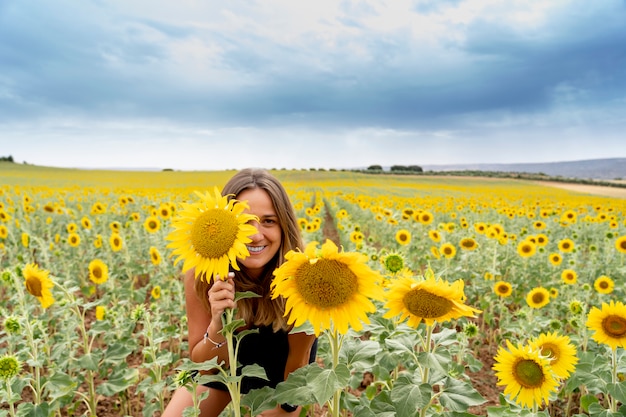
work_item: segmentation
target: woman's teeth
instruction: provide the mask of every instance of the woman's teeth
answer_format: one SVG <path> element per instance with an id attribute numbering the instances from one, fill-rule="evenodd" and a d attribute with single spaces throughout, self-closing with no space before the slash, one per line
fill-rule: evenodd
<path id="1" fill-rule="evenodd" d="M 263 250 L 264 248 L 264 246 L 248 246 L 247 248 L 249 252 L 253 253 L 257 253 Z"/>

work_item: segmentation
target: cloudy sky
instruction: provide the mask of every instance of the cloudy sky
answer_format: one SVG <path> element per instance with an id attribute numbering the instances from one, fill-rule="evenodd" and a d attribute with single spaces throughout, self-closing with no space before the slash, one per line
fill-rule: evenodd
<path id="1" fill-rule="evenodd" d="M 0 0 L 0 156 L 12 155 L 16 161 L 48 166 L 102 168 L 162 168 L 207 170 L 260 166 L 270 168 L 350 168 L 370 165 L 547 162 L 626 156 L 626 2 L 622 0 L 465 0 L 375 0 L 353 1 L 327 0 L 177 0 Z"/>

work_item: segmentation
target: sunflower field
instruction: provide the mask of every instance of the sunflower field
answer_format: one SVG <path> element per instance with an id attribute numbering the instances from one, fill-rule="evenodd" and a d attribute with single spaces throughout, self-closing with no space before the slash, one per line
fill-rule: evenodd
<path id="1" fill-rule="evenodd" d="M 294 204 L 307 248 L 299 257 L 337 259 L 350 264 L 355 277 L 348 297 L 360 301 L 340 303 L 336 312 L 318 308 L 314 314 L 294 306 L 296 325 L 315 332 L 319 338 L 317 362 L 296 371 L 278 387 L 255 390 L 241 398 L 241 408 L 252 416 L 283 402 L 302 405 L 302 415 L 363 416 L 626 416 L 626 199 L 592 196 L 520 180 L 360 174 L 356 172 L 272 170 L 286 187 Z M 188 360 L 181 264 L 176 264 L 167 238 L 182 203 L 195 199 L 194 193 L 221 188 L 235 172 L 122 172 L 58 169 L 0 163 L 0 416 L 159 416 L 175 388 L 196 384 L 189 371 L 200 368 Z M 276 290 L 290 287 L 285 275 Z M 324 316 L 322 326 L 314 319 Z"/>

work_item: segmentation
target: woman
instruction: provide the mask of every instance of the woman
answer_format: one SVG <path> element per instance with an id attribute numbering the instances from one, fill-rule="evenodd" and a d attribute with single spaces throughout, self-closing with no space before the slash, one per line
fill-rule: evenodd
<path id="1" fill-rule="evenodd" d="M 249 334 L 242 339 L 238 359 L 242 365 L 256 363 L 264 367 L 269 381 L 245 377 L 242 382 L 242 393 L 267 385 L 274 387 L 292 372 L 314 360 L 316 348 L 315 336 L 302 333 L 290 333 L 284 316 L 285 304 L 281 298 L 271 300 L 270 286 L 274 271 L 284 260 L 285 254 L 290 250 L 304 247 L 295 213 L 285 189 L 275 177 L 261 169 L 246 169 L 239 172 L 230 179 L 222 191 L 222 195 L 233 195 L 238 201 L 247 201 L 250 208 L 246 211 L 259 217 L 253 224 L 258 231 L 247 246 L 250 256 L 237 262 L 241 270 L 230 273 L 227 280 L 214 279 L 212 284 L 197 278 L 193 269 L 186 272 L 184 278 L 189 338 L 190 358 L 195 362 L 202 362 L 217 357 L 218 364 L 223 361 L 228 365 L 228 353 L 224 337 L 219 333 L 222 328 L 221 316 L 225 309 L 237 307 L 239 317 L 244 319 L 248 328 L 258 328 L 260 332 Z M 200 403 L 201 416 L 217 417 L 231 400 L 229 392 L 223 384 L 208 384 L 198 388 L 201 392 L 210 390 L 208 398 Z M 193 405 L 192 395 L 184 386 L 176 390 L 163 415 L 165 417 L 181 416 L 184 409 Z M 300 407 L 282 404 L 265 412 L 261 416 L 298 415 Z M 239 300 L 235 306 L 234 299 L 235 291 L 251 291 L 261 296 Z"/>

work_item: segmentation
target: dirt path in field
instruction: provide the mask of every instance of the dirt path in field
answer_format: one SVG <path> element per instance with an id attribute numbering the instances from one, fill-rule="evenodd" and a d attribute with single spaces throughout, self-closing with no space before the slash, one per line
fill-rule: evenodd
<path id="1" fill-rule="evenodd" d="M 626 199 L 626 188 L 595 185 L 579 184 L 547 181 L 537 182 L 537 184 L 554 187 L 576 192 L 616 198 Z"/>

